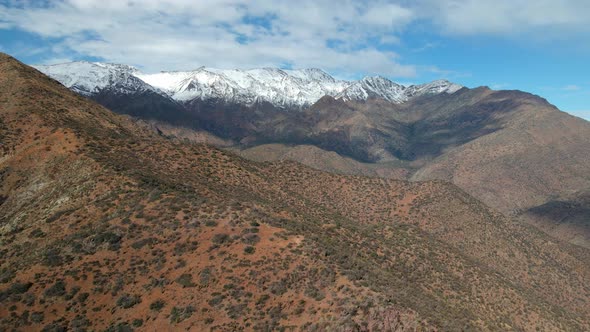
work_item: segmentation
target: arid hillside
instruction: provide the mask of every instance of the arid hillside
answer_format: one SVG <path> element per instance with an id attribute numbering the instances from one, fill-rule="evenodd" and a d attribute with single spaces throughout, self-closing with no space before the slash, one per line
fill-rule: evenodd
<path id="1" fill-rule="evenodd" d="M 283 71 L 266 69 L 260 79 L 266 83 L 251 90 L 252 98 L 225 98 L 243 89 L 238 85 L 232 85 L 228 77 L 205 71 L 217 79 L 187 85 L 191 98 L 178 100 L 150 86 L 139 78 L 127 72 L 129 66 L 83 63 L 38 67 L 52 74 L 72 90 L 82 93 L 117 113 L 130 115 L 142 122 L 146 121 L 166 136 L 227 147 L 242 156 L 256 161 L 293 160 L 318 169 L 343 174 L 376 176 L 396 179 L 425 180 L 442 179 L 453 183 L 490 206 L 509 216 L 520 216 L 522 221 L 531 223 L 559 239 L 590 248 L 590 227 L 576 218 L 555 218 L 556 214 L 547 210 L 547 203 L 569 200 L 573 194 L 589 195 L 590 188 L 590 122 L 563 113 L 541 97 L 520 91 L 495 91 L 486 87 L 466 88 L 444 81 L 431 82 L 425 93 L 408 93 L 417 87 L 405 88 L 384 78 L 366 78 L 350 86 L 373 91 L 356 97 L 330 94 L 311 99 L 305 104 L 276 103 L 265 94 L 266 88 L 290 87 L 287 91 L 302 92 L 302 87 L 293 86 L 289 75 Z M 328 92 L 317 85 L 309 91 L 318 96 Z M 85 75 L 111 78 L 105 82 L 88 79 Z M 407 94 L 402 101 L 390 96 L 401 91 Z M 321 79 L 334 80 L 325 73 L 314 69 Z M 211 86 L 217 80 L 231 84 Z M 534 209 L 538 212 L 531 214 L 526 212 Z M 86 85 L 93 88 L 79 90 Z M 441 92 L 450 86 L 451 91 Z M 275 81 L 265 81 L 274 76 Z"/>
<path id="2" fill-rule="evenodd" d="M 546 208 L 551 202 L 569 200 L 573 194 L 588 195 L 590 188 L 590 123 L 560 111 L 541 97 L 518 91 L 495 91 L 485 88 L 461 90 L 451 95 L 424 96 L 399 105 L 377 100 L 357 103 L 341 101 L 326 97 L 301 114 L 298 120 L 285 120 L 267 127 L 279 131 L 284 127 L 291 135 L 281 140 L 287 144 L 265 144 L 239 149 L 240 155 L 255 160 L 295 160 L 318 169 L 348 174 L 357 174 L 415 180 L 445 180 L 455 184 L 486 204 L 507 215 L 517 216 L 536 225 L 544 225 L 542 229 L 555 237 L 590 248 L 590 225 L 578 219 L 564 218 Z M 578 200 L 577 204 L 588 210 L 587 200 Z"/>
<path id="3" fill-rule="evenodd" d="M 453 184 L 441 181 L 409 182 L 391 179 L 339 175 L 319 171 L 291 161 L 253 162 L 210 146 L 172 140 L 69 91 L 55 81 L 5 55 L 0 55 L 0 331 L 58 331 L 207 330 L 402 331 L 469 330 L 582 331 L 590 329 L 590 254 L 586 249 L 550 238 L 546 234 L 495 212 Z"/>

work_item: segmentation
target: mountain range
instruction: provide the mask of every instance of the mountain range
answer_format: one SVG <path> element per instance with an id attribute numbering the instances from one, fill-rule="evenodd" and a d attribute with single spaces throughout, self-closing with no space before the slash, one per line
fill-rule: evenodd
<path id="1" fill-rule="evenodd" d="M 115 64 L 84 61 L 45 66 L 35 66 L 41 71 L 77 92 L 89 96 L 108 90 L 112 93 L 131 94 L 149 90 L 158 92 L 177 101 L 184 102 L 197 99 L 202 100 L 222 100 L 228 103 L 237 103 L 249 105 L 259 102 L 267 102 L 277 107 L 291 108 L 309 106 L 325 95 L 344 100 L 366 100 L 370 98 L 381 98 L 392 102 L 401 103 L 413 97 L 427 94 L 452 93 L 459 90 L 461 86 L 442 80 L 420 85 L 402 86 L 383 77 L 366 77 L 358 81 L 348 81 L 338 80 L 319 69 L 285 70 L 274 68 L 265 68 L 245 70 L 224 70 L 203 67 L 190 71 L 161 72 L 154 74 L 146 74 L 131 66 Z"/>
<path id="2" fill-rule="evenodd" d="M 87 62 L 77 62 L 36 68 L 73 90 L 98 102 L 117 113 L 130 115 L 166 136 L 221 146 L 250 159 L 261 161 L 291 159 L 319 169 L 342 173 L 375 176 L 418 181 L 436 179 L 450 181 L 504 214 L 518 217 L 563 240 L 590 248 L 590 223 L 586 217 L 590 206 L 585 198 L 590 191 L 590 123 L 560 111 L 541 97 L 520 91 L 495 91 L 483 86 L 471 89 L 443 80 L 406 87 L 381 77 L 367 77 L 357 81 L 339 81 L 319 69 L 283 70 L 270 68 L 247 70 L 221 70 L 202 67 L 194 71 L 144 74 L 132 66 Z M 575 211 L 564 215 L 562 206 L 578 206 Z"/>
<path id="3" fill-rule="evenodd" d="M 10 330 L 44 331 L 85 330 L 127 331 L 140 330 L 268 330 L 415 331 L 500 330 L 582 331 L 590 329 L 590 254 L 588 249 L 562 241 L 485 204 L 449 181 L 433 180 L 410 181 L 381 177 L 328 173 L 291 161 L 255 162 L 212 146 L 170 135 L 181 132 L 169 122 L 164 124 L 118 115 L 9 56 L 0 53 L 0 328 Z M 370 136 L 397 123 L 398 136 L 399 158 L 391 154 L 389 164 L 364 162 L 309 145 L 259 144 L 248 149 L 314 149 L 323 158 L 324 153 L 336 160 L 342 158 L 361 170 L 383 167 L 400 177 L 446 177 L 447 163 L 454 163 L 451 180 L 473 174 L 455 153 L 469 153 L 488 143 L 490 157 L 502 157 L 480 172 L 511 162 L 499 140 L 491 139 L 517 123 L 524 135 L 540 135 L 543 129 L 553 129 L 552 136 L 533 136 L 538 150 L 566 139 L 574 144 L 561 149 L 577 158 L 573 136 L 562 134 L 560 127 L 577 128 L 576 135 L 584 136 L 585 125 L 548 106 L 527 114 L 526 108 L 545 104 L 540 98 L 516 92 L 496 92 L 482 88 L 422 97 L 399 104 L 377 98 L 362 102 L 323 97 L 309 108 L 298 112 L 274 111 L 278 114 L 296 114 L 304 126 L 342 132 L 341 143 L 359 132 Z M 419 149 L 421 142 L 435 138 L 447 146 Z M 563 177 L 579 167 L 571 158 Z M 451 132 L 447 123 L 464 125 Z M 358 152 L 372 147 L 358 144 Z M 544 174 L 530 168 L 536 178 Z M 547 119 L 553 120 L 553 127 L 547 128 Z M 514 144 L 522 144 L 513 132 Z M 547 215 L 541 207 L 533 212 Z M 487 184 L 503 186 L 509 181 Z M 408 106 L 419 111 L 408 114 Z M 551 203 L 544 208 L 555 212 Z"/>

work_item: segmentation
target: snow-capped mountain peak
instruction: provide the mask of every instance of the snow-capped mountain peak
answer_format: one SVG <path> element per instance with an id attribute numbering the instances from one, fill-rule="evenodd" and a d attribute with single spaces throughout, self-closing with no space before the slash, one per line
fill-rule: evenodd
<path id="1" fill-rule="evenodd" d="M 257 102 L 264 101 L 279 107 L 302 107 L 310 105 L 326 95 L 345 100 L 366 100 L 370 98 L 379 98 L 396 103 L 402 103 L 413 97 L 426 94 L 453 93 L 462 87 L 442 79 L 425 84 L 406 87 L 381 76 L 366 77 L 357 81 L 348 81 L 338 80 L 322 70 L 317 68 L 286 70 L 276 68 L 240 69 L 222 69 L 202 67 L 189 71 L 167 71 L 151 74 L 146 74 L 131 66 L 106 63 L 81 61 L 63 64 L 44 66 L 34 66 L 39 70 L 80 94 L 90 96 L 106 89 L 113 90 L 118 93 L 132 93 L 150 90 L 161 94 L 180 102 L 186 102 L 197 99 L 204 100 L 213 99 L 249 105 Z"/>
<path id="2" fill-rule="evenodd" d="M 395 103 L 403 103 L 414 97 L 425 95 L 447 93 L 451 94 L 462 88 L 462 86 L 445 80 L 437 80 L 426 84 L 405 86 L 391 81 L 389 79 L 379 76 L 366 77 L 358 81 L 354 82 L 348 87 L 336 96 L 337 99 L 341 99 L 346 101 L 351 100 L 366 100 L 370 98 L 380 98 Z"/>
<path id="3" fill-rule="evenodd" d="M 346 101 L 351 100 L 366 100 L 370 98 L 381 98 L 391 102 L 399 103 L 405 101 L 404 92 L 405 87 L 381 76 L 374 76 L 370 77 L 366 77 L 349 85 L 349 86 L 336 96 L 337 99 L 341 99 Z"/>
<path id="4" fill-rule="evenodd" d="M 104 89 L 112 89 L 120 93 L 126 93 L 149 90 L 156 90 L 134 75 L 139 73 L 138 69 L 134 67 L 125 65 L 95 62 L 81 61 L 54 65 L 45 65 L 33 66 L 37 69 L 58 81 L 67 87 L 80 94 L 88 96 L 98 93 Z"/>
<path id="5" fill-rule="evenodd" d="M 167 92 L 175 99 L 185 101 L 197 98 L 204 99 L 222 99 L 227 101 L 250 104 L 261 100 L 280 106 L 302 106 L 312 104 L 324 95 L 334 95 L 341 91 L 349 83 L 344 81 L 338 81 L 323 71 L 312 69 L 287 71 L 275 68 L 265 68 L 244 70 L 232 69 L 228 70 L 203 67 L 195 71 L 187 72 L 163 72 L 155 74 L 136 74 L 139 78 L 153 86 Z"/>
<path id="6" fill-rule="evenodd" d="M 463 86 L 450 82 L 446 80 L 436 80 L 429 83 L 418 85 L 413 85 L 408 87 L 406 94 L 409 97 L 420 95 L 429 94 L 452 93 L 456 92 L 463 87 Z"/>
<path id="7" fill-rule="evenodd" d="M 316 68 L 307 68 L 309 69 L 288 70 L 284 70 L 288 75 L 299 78 L 303 80 L 313 80 L 327 82 L 337 82 L 334 78 L 327 73 L 320 69 Z"/>

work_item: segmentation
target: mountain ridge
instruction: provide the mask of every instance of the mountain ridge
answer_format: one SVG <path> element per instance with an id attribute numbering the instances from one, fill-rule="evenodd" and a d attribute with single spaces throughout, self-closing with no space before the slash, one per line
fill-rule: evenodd
<path id="1" fill-rule="evenodd" d="M 137 78 L 151 88 L 162 92 L 173 99 L 182 102 L 198 99 L 204 100 L 217 99 L 251 105 L 257 101 L 264 101 L 280 107 L 303 107 L 311 105 L 324 96 L 328 95 L 347 100 L 365 100 L 369 98 L 380 98 L 397 103 L 402 103 L 413 97 L 428 94 L 453 93 L 462 87 L 442 79 L 419 85 L 403 86 L 383 77 L 366 77 L 357 81 L 349 81 L 337 80 L 321 69 L 313 68 L 290 70 L 269 67 L 243 70 L 237 69 L 221 69 L 202 67 L 188 71 L 164 71 L 152 74 L 141 73 L 137 68 L 131 66 L 97 62 L 82 61 L 51 65 L 39 65 L 34 67 L 56 79 L 66 86 L 75 90 L 77 81 L 87 89 L 79 91 L 87 95 L 118 85 L 128 86 L 131 93 L 134 87 L 139 90 L 149 88 L 137 83 L 130 84 L 124 79 L 130 76 Z M 122 81 L 118 83 L 117 76 Z"/>

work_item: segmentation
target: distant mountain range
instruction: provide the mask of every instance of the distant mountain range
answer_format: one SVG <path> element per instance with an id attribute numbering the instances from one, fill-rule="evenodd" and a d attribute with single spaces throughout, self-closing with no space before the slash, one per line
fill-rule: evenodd
<path id="1" fill-rule="evenodd" d="M 227 102 L 251 105 L 257 102 L 267 102 L 278 107 L 298 107 L 309 106 L 325 95 L 344 100 L 366 100 L 370 98 L 380 98 L 397 103 L 402 103 L 414 97 L 429 94 L 452 93 L 460 89 L 460 85 L 442 80 L 420 85 L 402 86 L 383 77 L 366 77 L 358 81 L 349 81 L 337 80 L 320 69 L 284 70 L 273 68 L 267 68 L 244 70 L 225 70 L 203 67 L 190 71 L 163 72 L 154 74 L 145 74 L 133 67 L 125 65 L 83 61 L 46 66 L 35 66 L 36 68 L 75 91 L 85 95 L 95 95 L 105 90 L 127 94 L 142 92 L 147 90 L 159 92 L 177 101 L 186 102 L 197 99 L 202 100 L 223 100 Z"/>

